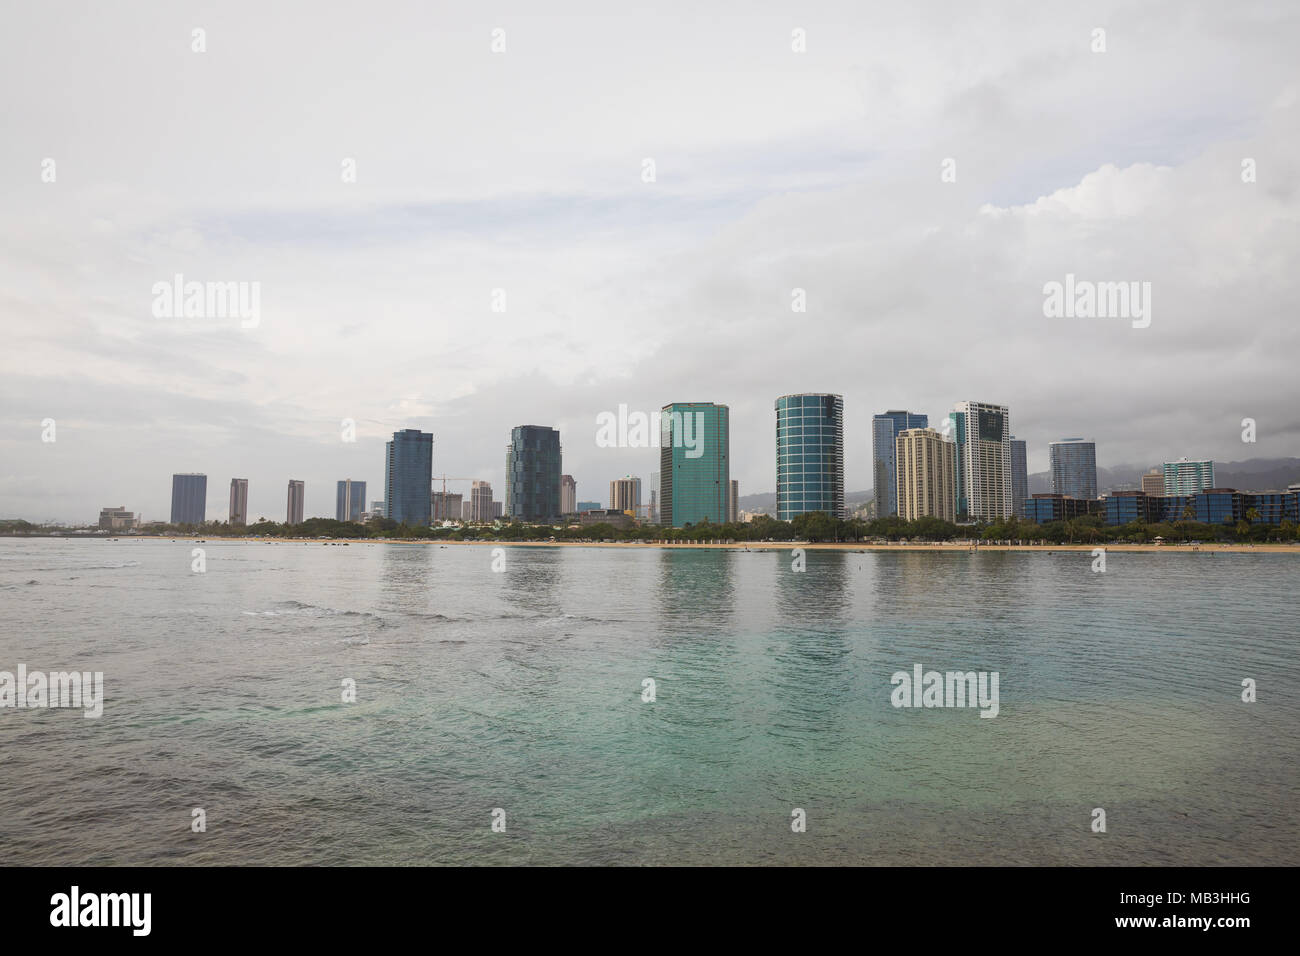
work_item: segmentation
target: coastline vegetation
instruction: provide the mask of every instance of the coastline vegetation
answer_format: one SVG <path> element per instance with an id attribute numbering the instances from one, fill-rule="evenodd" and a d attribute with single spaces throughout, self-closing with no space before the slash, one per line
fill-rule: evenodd
<path id="1" fill-rule="evenodd" d="M 383 518 L 362 524 L 315 517 L 295 525 L 262 520 L 246 526 L 211 520 L 200 525 L 153 524 L 134 532 L 43 526 L 24 521 L 0 519 L 0 536 L 106 536 L 316 538 L 348 540 L 394 540 L 537 542 L 644 542 L 765 541 L 818 543 L 909 542 L 938 542 L 964 540 L 1062 544 L 1121 543 L 1135 544 L 1204 542 L 1239 543 L 1297 542 L 1300 538 L 1300 526 L 1286 520 L 1277 525 L 1248 520 L 1215 525 L 1186 520 L 1164 523 L 1135 522 L 1121 526 L 1106 526 L 1098 515 L 1039 524 L 1019 518 L 961 526 L 932 517 L 909 521 L 894 516 L 874 519 L 840 519 L 815 511 L 784 522 L 763 514 L 749 522 L 666 528 L 650 524 L 620 529 L 608 523 L 563 525 L 504 523 L 414 527 Z"/>

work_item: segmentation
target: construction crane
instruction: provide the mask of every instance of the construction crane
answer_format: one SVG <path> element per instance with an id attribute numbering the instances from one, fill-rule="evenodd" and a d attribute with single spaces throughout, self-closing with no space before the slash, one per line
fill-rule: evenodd
<path id="1" fill-rule="evenodd" d="M 444 475 L 442 476 L 433 476 L 434 481 L 441 480 L 443 484 L 442 492 L 445 496 L 446 493 L 446 485 L 447 481 L 468 481 L 472 482 L 480 480 L 473 478 L 458 478 Z"/>
<path id="2" fill-rule="evenodd" d="M 472 482 L 479 481 L 479 479 L 469 478 L 462 478 L 444 475 L 440 476 L 433 476 L 433 481 L 442 480 L 442 507 L 446 509 L 447 481 L 467 481 Z M 452 518 L 451 516 L 443 514 L 444 519 Z M 457 520 L 461 517 L 458 515 L 450 520 Z"/>

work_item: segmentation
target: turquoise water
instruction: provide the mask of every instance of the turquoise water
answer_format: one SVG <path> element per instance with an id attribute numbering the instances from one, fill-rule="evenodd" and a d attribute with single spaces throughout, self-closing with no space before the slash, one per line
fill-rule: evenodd
<path id="1" fill-rule="evenodd" d="M 0 539 L 0 670 L 102 670 L 107 691 L 103 718 L 87 721 L 78 710 L 0 710 L 0 850 L 9 864 L 867 863 L 890 864 L 1300 864 L 1300 656 L 1297 652 L 1300 555 L 1109 554 L 1106 574 L 1093 574 L 1088 553 L 807 553 L 807 572 L 792 573 L 789 552 L 506 547 L 504 572 L 493 573 L 491 548 L 467 546 Z M 999 672 L 1000 715 L 982 720 L 975 709 L 894 709 L 889 676 L 918 662 L 930 669 Z M 1240 701 L 1242 678 L 1258 681 L 1258 702 Z M 1106 809 L 1107 833 L 1090 832 L 1094 807 Z M 190 550 L 206 549 L 206 573 L 192 573 Z M 341 703 L 342 679 L 356 680 L 357 703 Z M 207 833 L 190 832 L 194 807 L 206 810 Z M 791 832 L 792 809 L 806 810 L 807 832 Z M 642 702 L 642 679 L 656 680 L 656 702 Z M 505 809 L 505 832 L 491 831 L 493 808 Z"/>

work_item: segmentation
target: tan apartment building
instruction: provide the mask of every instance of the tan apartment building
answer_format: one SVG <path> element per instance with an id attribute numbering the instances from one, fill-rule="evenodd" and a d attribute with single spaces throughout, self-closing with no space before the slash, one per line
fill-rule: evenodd
<path id="1" fill-rule="evenodd" d="M 956 522 L 957 479 L 956 444 L 931 428 L 913 428 L 900 432 L 895 440 L 896 479 L 899 517 L 905 520 L 932 517 L 951 522 Z"/>

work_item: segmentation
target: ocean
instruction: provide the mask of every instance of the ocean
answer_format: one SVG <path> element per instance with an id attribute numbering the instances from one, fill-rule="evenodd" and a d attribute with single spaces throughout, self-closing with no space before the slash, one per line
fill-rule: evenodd
<path id="1" fill-rule="evenodd" d="M 1101 574 L 1087 552 L 808 552 L 798 573 L 790 551 L 486 546 L 0 538 L 0 670 L 103 672 L 102 717 L 73 708 L 0 707 L 0 853 L 9 865 L 701 864 L 1294 865 L 1300 862 L 1300 627 L 1300 554 L 1111 553 Z M 983 718 L 978 707 L 894 707 L 892 674 L 927 670 L 998 674 L 998 715 Z M 1256 682 L 1257 701 L 1243 702 L 1243 679 Z"/>

